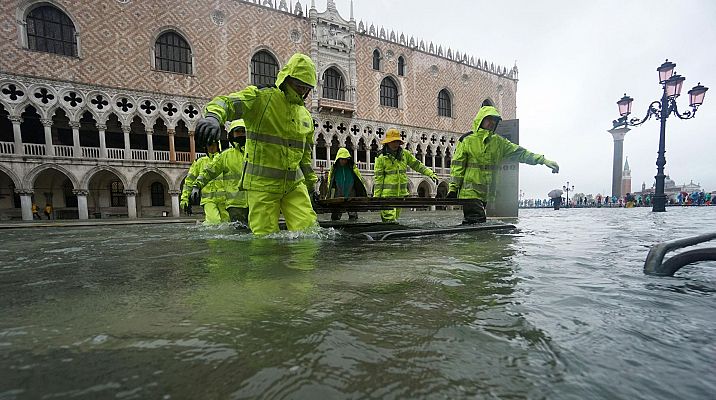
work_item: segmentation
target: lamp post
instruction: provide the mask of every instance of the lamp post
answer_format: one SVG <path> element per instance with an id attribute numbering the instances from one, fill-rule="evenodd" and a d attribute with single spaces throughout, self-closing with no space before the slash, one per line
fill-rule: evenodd
<path id="1" fill-rule="evenodd" d="M 643 119 L 636 118 L 628 119 L 633 99 L 625 94 L 617 103 L 621 117 L 613 122 L 614 129 L 621 127 L 641 125 L 653 116 L 661 122 L 657 163 L 657 169 L 655 194 L 652 199 L 652 212 L 665 212 L 666 196 L 664 192 L 664 184 L 665 180 L 664 167 L 666 163 L 665 154 L 665 142 L 666 120 L 672 113 L 681 119 L 689 119 L 694 118 L 698 108 L 703 102 L 707 88 L 699 84 L 689 91 L 689 104 L 692 110 L 679 113 L 675 99 L 680 95 L 685 77 L 674 73 L 675 63 L 669 62 L 668 58 L 657 70 L 659 74 L 659 81 L 663 89 L 661 100 L 654 101 L 649 105 L 646 115 Z"/>
<path id="2" fill-rule="evenodd" d="M 563 189 L 566 193 L 566 207 L 570 207 L 569 198 L 569 191 L 572 190 L 573 192 L 574 188 L 574 185 L 571 186 L 571 189 L 569 181 L 567 181 L 566 186 L 563 186 Z"/>

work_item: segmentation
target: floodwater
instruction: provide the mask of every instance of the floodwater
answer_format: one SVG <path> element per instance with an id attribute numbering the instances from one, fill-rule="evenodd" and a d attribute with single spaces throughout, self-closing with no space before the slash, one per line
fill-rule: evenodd
<path id="1" fill-rule="evenodd" d="M 211 228 L 188 225 L 168 225 L 22 229 L 0 231 L 0 399 L 257 399 L 411 399 L 415 398 L 674 399 L 712 399 L 716 390 L 716 271 L 712 262 L 688 266 L 671 278 L 645 276 L 641 270 L 650 244 L 716 230 L 716 208 L 670 208 L 667 213 L 654 214 L 647 209 L 596 209 L 522 210 L 513 233 L 474 233 L 370 243 L 326 229 L 311 235 L 282 234 L 272 239 L 256 239 L 227 227 Z M 405 212 L 400 221 L 415 226 L 449 226 L 460 220 L 460 212 Z"/>

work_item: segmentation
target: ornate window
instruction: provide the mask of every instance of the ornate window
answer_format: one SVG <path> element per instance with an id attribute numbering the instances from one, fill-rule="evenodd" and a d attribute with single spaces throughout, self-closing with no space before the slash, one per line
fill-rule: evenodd
<path id="1" fill-rule="evenodd" d="M 450 94 L 445 88 L 439 92 L 438 97 L 438 116 L 452 117 L 452 104 Z"/>
<path id="2" fill-rule="evenodd" d="M 400 56 L 399 55 L 398 62 L 398 75 L 401 76 L 405 76 L 405 61 L 404 57 Z"/>
<path id="3" fill-rule="evenodd" d="M 124 192 L 124 188 L 121 181 L 112 181 L 110 184 L 110 189 L 111 207 L 122 207 L 126 206 L 126 196 Z"/>
<path id="4" fill-rule="evenodd" d="M 380 104 L 384 106 L 398 108 L 398 89 L 396 84 L 392 78 L 386 76 L 381 83 L 380 88 Z"/>
<path id="5" fill-rule="evenodd" d="M 260 86 L 261 85 L 271 85 L 275 84 L 276 79 L 279 68 L 278 67 L 278 63 L 271 53 L 263 50 L 255 53 L 251 60 L 251 81 L 252 85 Z"/>
<path id="6" fill-rule="evenodd" d="M 159 70 L 184 74 L 192 74 L 192 57 L 191 50 L 187 41 L 182 36 L 175 32 L 172 31 L 164 33 L 158 37 L 155 43 L 155 67 Z"/>
<path id="7" fill-rule="evenodd" d="M 345 86 L 343 78 L 341 74 L 334 68 L 328 68 L 324 73 L 323 82 L 323 97 L 326 98 L 338 100 L 345 101 Z"/>
<path id="8" fill-rule="evenodd" d="M 151 197 L 151 206 L 165 206 L 164 191 L 164 186 L 159 182 L 155 182 L 150 185 Z"/>
<path id="9" fill-rule="evenodd" d="M 32 10 L 28 15 L 26 19 L 27 39 L 28 49 L 63 55 L 78 57 L 76 31 L 74 25 L 67 15 L 55 7 L 48 5 L 43 5 Z"/>
<path id="10" fill-rule="evenodd" d="M 373 52 L 373 56 L 372 60 L 373 64 L 373 69 L 376 70 L 380 70 L 380 62 L 381 58 L 379 50 L 375 49 Z"/>

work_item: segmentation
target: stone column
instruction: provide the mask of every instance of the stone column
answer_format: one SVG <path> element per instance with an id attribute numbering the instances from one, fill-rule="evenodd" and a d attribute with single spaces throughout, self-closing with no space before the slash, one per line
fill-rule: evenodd
<path id="1" fill-rule="evenodd" d="M 352 156 L 355 164 L 356 163 L 358 162 L 358 150 L 357 145 L 353 147 L 353 152 Z"/>
<path id="2" fill-rule="evenodd" d="M 153 140 L 153 130 L 146 130 L 147 142 L 148 159 L 149 161 L 153 161 L 155 159 L 154 155 Z"/>
<path id="3" fill-rule="evenodd" d="M 132 159 L 131 148 L 130 137 L 131 127 L 129 126 L 122 126 L 124 144 L 124 153 L 125 151 L 124 158 L 126 160 L 130 160 Z"/>
<path id="4" fill-rule="evenodd" d="M 97 124 L 98 131 L 99 131 L 100 153 L 100 157 L 101 159 L 105 159 L 109 156 L 107 155 L 106 138 L 106 125 L 102 124 Z"/>
<path id="5" fill-rule="evenodd" d="M 32 197 L 33 191 L 29 190 L 15 189 L 15 193 L 20 194 L 21 205 L 22 221 L 33 221 L 32 206 Z"/>
<path id="6" fill-rule="evenodd" d="M 14 145 L 15 149 L 14 150 L 15 154 L 20 155 L 24 154 L 21 132 L 21 124 L 24 120 L 19 116 L 10 116 L 9 118 L 13 126 L 14 141 Z"/>
<path id="7" fill-rule="evenodd" d="M 432 167 L 430 168 L 434 170 L 436 167 L 435 161 L 436 159 L 434 153 L 431 157 Z"/>
<path id="8" fill-rule="evenodd" d="M 176 163 L 176 159 L 175 140 L 175 130 L 173 129 L 167 129 L 169 144 L 169 149 L 170 153 L 169 158 L 170 163 Z"/>
<path id="9" fill-rule="evenodd" d="M 366 162 L 368 166 L 367 169 L 371 170 L 370 169 L 370 161 L 371 163 L 370 156 L 370 148 L 368 148 L 365 150 L 366 156 Z"/>
<path id="10" fill-rule="evenodd" d="M 312 147 L 312 167 L 315 168 L 316 166 L 316 149 L 315 142 L 314 145 Z"/>
<path id="11" fill-rule="evenodd" d="M 622 127 L 609 130 L 608 132 L 612 134 L 614 142 L 613 165 L 612 187 L 612 191 L 611 195 L 621 199 L 622 196 L 621 186 L 622 182 L 623 160 L 623 144 L 626 133 L 631 130 L 627 127 Z"/>
<path id="12" fill-rule="evenodd" d="M 129 219 L 137 219 L 137 207 L 136 200 L 137 190 L 125 190 L 124 192 L 126 196 L 127 203 L 128 215 Z"/>
<path id="13" fill-rule="evenodd" d="M 80 220 L 85 220 L 89 219 L 88 216 L 88 209 L 87 200 L 88 190 L 82 189 L 74 189 L 73 194 L 77 197 L 78 205 L 78 214 Z"/>
<path id="14" fill-rule="evenodd" d="M 193 163 L 196 158 L 195 134 L 195 133 L 192 129 L 191 131 L 188 132 L 190 145 L 190 162 L 192 162 Z"/>
<path id="15" fill-rule="evenodd" d="M 40 119 L 44 129 L 45 145 L 45 151 L 47 156 L 54 156 L 54 151 L 51 128 L 53 124 L 53 119 Z"/>
<path id="16" fill-rule="evenodd" d="M 177 190 L 170 190 L 169 193 L 171 197 L 172 212 L 172 216 L 175 217 L 180 217 L 180 196 L 181 192 Z"/>
<path id="17" fill-rule="evenodd" d="M 425 164 L 425 152 L 422 152 L 421 155 L 421 160 L 419 160 L 423 163 L 421 164 Z"/>
<path id="18" fill-rule="evenodd" d="M 73 157 L 78 158 L 82 157 L 81 151 L 80 140 L 79 127 L 80 129 L 80 123 L 76 121 L 69 122 L 73 132 Z"/>

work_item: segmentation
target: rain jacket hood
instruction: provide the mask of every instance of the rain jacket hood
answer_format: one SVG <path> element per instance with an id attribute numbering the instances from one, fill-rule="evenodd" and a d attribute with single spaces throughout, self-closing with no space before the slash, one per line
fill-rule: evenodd
<path id="1" fill-rule="evenodd" d="M 336 162 L 340 159 L 349 159 L 350 163 L 352 163 L 352 157 L 350 153 L 347 149 L 348 148 L 340 147 L 337 153 L 334 161 Z"/>
<path id="2" fill-rule="evenodd" d="M 495 133 L 493 131 L 489 131 L 485 129 L 481 129 L 480 127 L 485 117 L 491 116 L 498 117 L 501 121 L 501 116 L 497 110 L 494 106 L 482 106 L 478 112 L 473 121 L 472 127 L 472 131 L 481 135 L 486 136 L 492 135 Z"/>
<path id="3" fill-rule="evenodd" d="M 314 63 L 308 56 L 301 53 L 295 53 L 279 72 L 276 79 L 275 86 L 279 88 L 289 76 L 299 80 L 302 82 L 315 88 L 317 83 L 316 72 L 316 68 Z"/>

